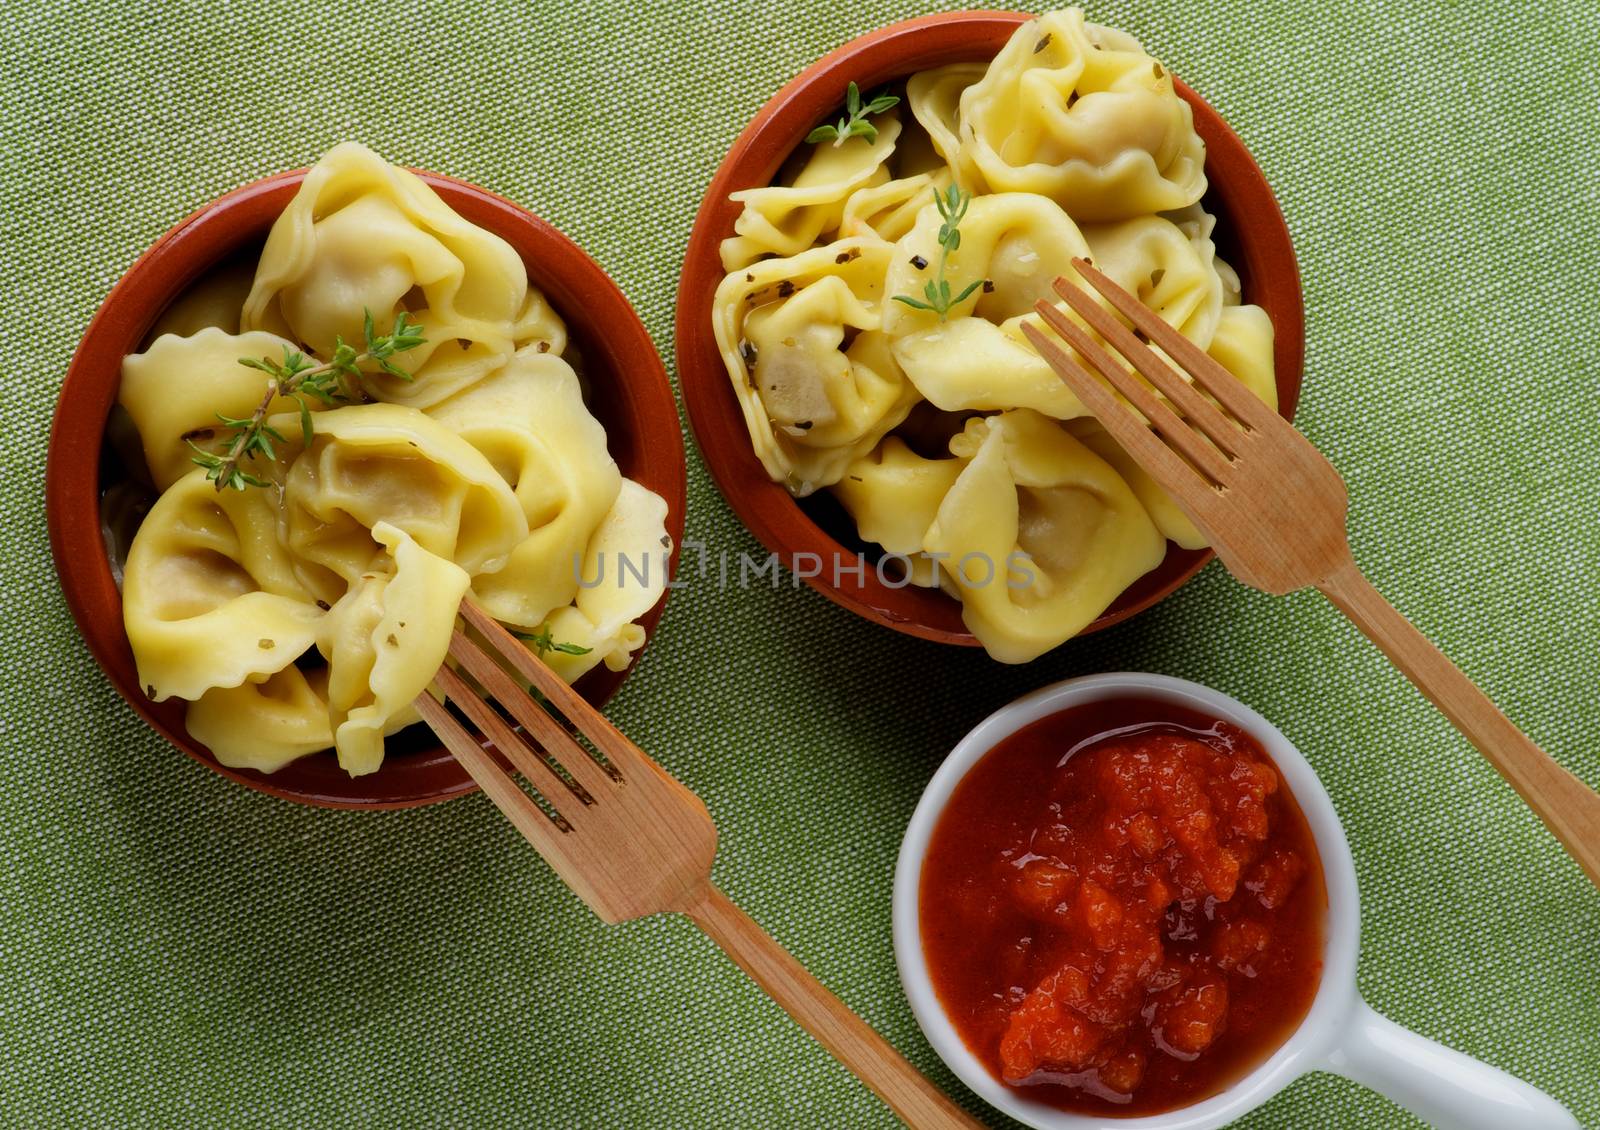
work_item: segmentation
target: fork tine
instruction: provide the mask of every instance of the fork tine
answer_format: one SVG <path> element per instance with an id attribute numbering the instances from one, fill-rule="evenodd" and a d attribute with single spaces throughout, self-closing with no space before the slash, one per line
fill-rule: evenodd
<path id="1" fill-rule="evenodd" d="M 1187 426 L 1201 430 L 1223 451 L 1238 453 L 1245 434 L 1214 405 L 1202 395 L 1170 364 L 1158 356 L 1142 341 L 1095 301 L 1089 293 L 1064 278 L 1057 278 L 1052 288 L 1098 333 L 1132 363 L 1135 369 L 1182 412 L 1189 422 Z M 1141 321 L 1164 321 L 1149 308 L 1137 303 L 1141 311 Z"/>
<path id="2" fill-rule="evenodd" d="M 1101 373 L 1167 440 L 1169 445 L 1178 451 L 1202 474 L 1219 484 L 1227 481 L 1230 465 L 1225 455 L 1213 447 L 1168 405 L 1161 402 L 1144 384 L 1131 374 L 1085 332 L 1048 301 L 1040 300 L 1035 307 L 1043 319 Z M 1119 405 L 1113 410 L 1125 414 L 1126 409 Z"/>
<path id="3" fill-rule="evenodd" d="M 592 803 L 614 781 L 560 722 L 544 709 L 491 657 L 481 650 L 460 631 L 452 634 L 449 652 L 488 692 L 493 698 L 519 722 L 536 745 L 560 764 L 584 790 L 584 803 Z"/>
<path id="4" fill-rule="evenodd" d="M 466 731 L 444 706 L 425 690 L 414 702 L 424 720 L 492 801 L 547 860 L 560 850 L 560 838 L 572 828 L 559 813 L 553 818 L 540 809 L 502 769 L 472 735 Z"/>
<path id="5" fill-rule="evenodd" d="M 600 712 L 535 656 L 514 636 L 469 598 L 460 605 L 461 617 L 480 633 L 489 646 L 526 678 L 615 766 L 625 773 L 647 769 L 651 764 L 648 758 Z"/>
<path id="6" fill-rule="evenodd" d="M 445 665 L 436 674 L 434 682 L 468 717 L 507 759 L 517 771 L 536 788 L 553 807 L 562 796 L 572 795 L 578 803 L 565 805 L 568 823 L 581 823 L 585 812 L 593 803 L 592 799 L 572 788 L 551 766 L 538 756 L 493 707 L 487 702 L 458 674 Z"/>
<path id="7" fill-rule="evenodd" d="M 1254 429 L 1266 428 L 1281 420 L 1277 413 L 1258 398 L 1223 366 L 1176 330 L 1131 294 L 1116 284 L 1085 259 L 1073 259 L 1073 265 L 1084 278 L 1120 312 L 1188 372 L 1192 378 L 1240 421 Z"/>
<path id="8" fill-rule="evenodd" d="M 1098 380 L 1053 339 L 1033 325 L 1023 322 L 1021 328 L 1039 353 L 1097 418 L 1113 439 L 1160 482 L 1187 514 L 1196 498 L 1212 494 L 1212 487 L 1196 470 L 1156 436 Z"/>

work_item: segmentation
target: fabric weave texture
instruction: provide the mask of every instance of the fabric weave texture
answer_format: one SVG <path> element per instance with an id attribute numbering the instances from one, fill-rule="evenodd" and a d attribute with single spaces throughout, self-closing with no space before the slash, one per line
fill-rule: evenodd
<path id="1" fill-rule="evenodd" d="M 244 181 L 311 161 L 342 139 L 503 192 L 567 231 L 616 278 L 669 358 L 676 275 L 701 193 L 738 130 L 781 83 L 845 39 L 930 8 L 927 3 L 431 0 L 9 4 L 0 27 L 0 324 L 5 326 L 0 735 L 0 1125 L 24 1127 L 891 1127 L 895 1119 L 682 919 L 603 927 L 481 797 L 374 816 L 304 809 L 244 790 L 177 753 L 124 706 L 88 656 L 59 594 L 46 540 L 42 485 L 50 411 L 77 339 L 118 275 L 177 218 Z M 1592 785 L 1600 785 L 1594 665 L 1600 626 L 1600 334 L 1600 156 L 1600 9 L 1589 0 L 1511 3 L 1377 0 L 1322 9 L 1276 0 L 1105 0 L 1089 16 L 1133 33 L 1222 112 L 1252 149 L 1282 201 L 1301 263 L 1308 319 L 1307 379 L 1298 422 L 1349 480 L 1353 550 L 1376 584 L 1540 742 Z M 869 626 L 804 588 L 682 589 L 611 715 L 709 804 L 723 837 L 715 878 L 828 986 L 976 1110 L 921 1037 L 898 984 L 890 944 L 890 883 L 900 836 L 927 776 L 966 729 L 1009 699 L 1064 676 L 1121 668 L 1177 674 L 1232 693 L 1270 717 L 1314 762 L 1345 821 L 1362 887 L 1361 991 L 1394 1020 L 1533 1081 L 1600 1126 L 1600 896 L 1488 764 L 1331 607 L 1312 593 L 1277 600 L 1242 588 L 1215 564 L 1173 598 L 1128 623 L 1017 669 Z M 1361 1087 L 1315 1073 L 1239 1124 L 1251 1127 L 1412 1127 L 1416 1120 Z M 688 533 L 717 551 L 757 553 L 690 448 Z"/>

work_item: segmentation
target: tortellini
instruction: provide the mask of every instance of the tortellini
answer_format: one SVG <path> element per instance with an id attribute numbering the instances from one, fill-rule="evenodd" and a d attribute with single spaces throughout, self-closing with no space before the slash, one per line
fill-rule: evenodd
<path id="1" fill-rule="evenodd" d="M 897 116 L 887 115 L 878 120 L 875 139 L 851 138 L 840 144 L 819 142 L 791 183 L 744 190 L 732 196 L 744 206 L 735 224 L 736 235 L 722 243 L 721 254 L 724 270 L 735 271 L 767 255 L 785 256 L 796 254 L 838 231 L 848 198 L 858 190 L 877 186 L 890 180 L 888 164 L 901 129 Z"/>
<path id="2" fill-rule="evenodd" d="M 386 736 L 420 720 L 415 704 L 446 659 L 460 603 L 468 595 L 513 629 L 563 645 L 545 657 L 568 680 L 599 664 L 623 670 L 644 641 L 638 623 L 664 592 L 671 549 L 665 501 L 623 475 L 607 450 L 606 430 L 590 412 L 564 324 L 506 243 L 457 216 L 421 180 L 347 144 L 317 164 L 270 234 L 249 290 L 207 279 L 203 294 L 177 303 L 146 350 L 125 358 L 120 396 L 159 495 L 132 539 L 123 573 L 124 618 L 142 682 L 150 698 L 186 698 L 188 731 L 225 765 L 272 773 L 298 758 L 331 748 L 351 776 L 379 770 Z M 240 361 L 303 353 L 307 367 L 325 365 L 337 341 L 364 350 L 369 314 L 380 336 L 402 312 L 421 325 L 427 343 L 393 354 L 390 373 L 368 359 L 324 401 L 304 391 L 267 400 L 269 375 Z M 246 489 L 222 489 L 195 463 L 227 454 L 239 422 L 259 410 L 269 443 L 245 457 Z M 603 568 L 605 583 L 586 585 Z"/>
<path id="3" fill-rule="evenodd" d="M 897 179 L 852 193 L 846 201 L 839 227 L 841 237 L 870 236 L 890 242 L 897 241 L 908 233 L 928 200 L 930 191 L 943 191 L 952 182 L 948 168 Z"/>
<path id="4" fill-rule="evenodd" d="M 213 326 L 184 337 L 169 333 L 157 337 L 145 351 L 124 357 L 118 400 L 130 415 L 139 434 L 150 475 L 157 489 L 163 491 L 195 467 L 191 445 L 214 451 L 219 448 L 223 430 L 217 416 L 247 417 L 263 398 L 265 385 L 262 372 L 239 364 L 240 357 L 280 358 L 287 341 L 265 331 L 234 335 Z M 278 396 L 270 405 L 271 411 L 286 412 L 296 408 L 290 399 Z"/>
<path id="5" fill-rule="evenodd" d="M 1216 265 L 1215 249 L 1209 238 L 1209 224 L 1204 234 L 1196 228 L 1188 232 L 1167 218 L 1152 215 L 1110 224 L 1088 225 L 1083 229 L 1096 267 L 1202 348 L 1210 345 L 1224 302 L 1224 283 Z"/>
<path id="6" fill-rule="evenodd" d="M 481 572 L 472 588 L 481 605 L 500 621 L 524 627 L 538 627 L 553 610 L 571 602 L 579 587 L 573 560 L 580 558 L 619 494 L 623 478 L 605 446 L 605 431 L 584 405 L 577 375 L 562 358 L 524 350 L 499 372 L 429 411 L 434 419 L 478 450 L 510 487 L 524 514 L 528 533 L 511 548 L 502 565 Z"/>
<path id="7" fill-rule="evenodd" d="M 960 225 L 961 247 L 949 257 L 944 277 L 956 295 L 977 284 L 967 298 L 943 317 L 894 301 L 884 314 L 884 327 L 893 342 L 893 352 L 917 390 L 938 408 L 948 411 L 1028 407 L 1061 419 L 1082 415 L 1086 409 L 1031 347 L 1020 328 L 1024 322 L 1039 322 L 1033 305 L 1039 298 L 1055 299 L 1050 286 L 1058 276 L 1072 275 L 1071 259 L 1090 256 L 1090 249 L 1075 222 L 1051 200 L 1027 193 L 1007 193 L 973 198 Z M 940 259 L 938 234 L 944 220 L 931 202 L 924 207 L 912 229 L 894 249 L 885 286 L 889 294 L 919 296 Z"/>
<path id="8" fill-rule="evenodd" d="M 341 766 L 353 776 L 375 771 L 382 761 L 384 733 L 396 716 L 409 716 L 413 700 L 426 689 L 449 646 L 459 604 L 471 581 L 465 569 L 429 552 L 398 528 L 382 521 L 373 528 L 372 536 L 383 546 L 392 565 L 363 575 L 328 613 L 318 645 L 328 661 L 328 699 L 335 746 Z"/>
<path id="9" fill-rule="evenodd" d="M 503 239 L 460 218 L 416 175 L 390 165 L 363 146 L 348 142 L 330 151 L 312 170 L 268 236 L 240 322 L 246 330 L 264 329 L 295 341 L 322 358 L 331 355 L 337 339 L 356 346 L 364 340 L 364 319 L 369 312 L 381 331 L 404 309 L 427 328 L 428 342 L 408 356 L 409 382 L 378 374 L 368 376 L 371 396 L 422 408 L 470 385 L 503 364 L 516 347 L 516 335 L 528 302 L 527 273 L 516 251 Z"/>
<path id="10" fill-rule="evenodd" d="M 894 355 L 885 332 L 884 275 L 894 246 L 870 236 L 843 240 L 788 258 L 765 259 L 725 278 L 714 299 L 715 335 L 734 383 L 755 450 L 768 474 L 800 496 L 838 481 L 848 463 L 871 449 L 883 435 L 904 419 L 917 397 Z"/>
<path id="11" fill-rule="evenodd" d="M 602 662 L 611 670 L 623 670 L 644 641 L 644 630 L 634 622 L 656 604 L 666 585 L 671 542 L 665 527 L 667 512 L 663 499 L 630 479 L 624 479 L 613 503 L 590 541 L 581 569 L 581 586 L 572 604 L 556 611 L 547 622 L 553 638 L 588 649 L 582 655 L 559 650 L 545 655 L 546 662 L 569 683 Z"/>
<path id="12" fill-rule="evenodd" d="M 1029 661 L 1080 631 L 1133 581 L 1161 562 L 1166 542 L 1125 481 L 1106 463 L 1054 422 L 1024 408 L 973 421 L 952 444 L 952 452 L 969 461 L 943 500 L 923 542 L 929 554 L 940 554 L 945 577 L 961 595 L 964 622 L 998 660 L 1015 663 Z"/>
<path id="13" fill-rule="evenodd" d="M 943 501 L 961 473 L 965 461 L 955 458 L 926 459 L 916 453 L 899 437 L 889 437 L 873 453 L 853 463 L 833 492 L 855 521 L 861 537 L 908 561 L 911 581 L 924 587 L 935 587 L 940 584 L 938 570 L 924 552 L 924 538 Z"/>
<path id="14" fill-rule="evenodd" d="M 767 475 L 799 498 L 826 488 L 844 508 L 861 536 L 904 564 L 898 577 L 878 564 L 883 582 L 939 587 L 962 603 L 965 623 L 993 657 L 1024 663 L 1073 636 L 1100 616 L 1134 580 L 1160 563 L 1168 543 L 1198 549 L 1205 540 L 1184 513 L 1112 440 L 1034 349 L 1023 328 L 1040 325 L 1041 300 L 1084 325 L 1054 290 L 1058 278 L 1088 289 L 1071 263 L 1086 258 L 1219 362 L 1269 404 L 1276 404 L 1271 323 L 1261 308 L 1244 303 L 1240 278 L 1217 254 L 1206 204 L 1205 147 L 1171 75 L 1130 36 L 1085 22 L 1081 11 L 1069 8 L 1022 24 L 993 61 L 959 63 L 913 74 L 899 91 L 905 104 L 871 118 L 879 138 L 805 147 L 786 164 L 796 177 L 734 194 L 745 207 L 723 251 L 726 276 L 714 300 L 713 327 L 755 451 Z M 958 569 L 961 558 L 996 578 L 986 585 Z"/>
<path id="15" fill-rule="evenodd" d="M 359 580 L 382 551 L 370 532 L 381 521 L 400 528 L 428 551 L 460 565 L 471 574 L 499 569 L 528 530 L 524 512 L 508 482 L 474 446 L 429 416 L 399 405 L 363 404 L 315 414 L 313 446 L 296 456 L 284 482 L 282 512 L 285 543 L 300 560 L 320 567 L 348 586 Z M 326 600 L 326 582 L 313 585 Z"/>
<path id="16" fill-rule="evenodd" d="M 965 90 L 983 78 L 988 67 L 980 63 L 958 63 L 914 74 L 906 83 L 907 99 L 914 117 L 926 132 L 933 147 L 946 162 L 954 179 L 966 191 L 975 191 L 979 186 L 979 175 L 969 160 L 964 161 L 960 141 L 960 100 Z"/>
<path id="17" fill-rule="evenodd" d="M 258 682 L 248 681 L 234 687 L 214 687 L 190 704 L 184 720 L 189 735 L 205 745 L 222 765 L 271 773 L 300 758 L 333 746 L 333 731 L 329 714 L 326 667 L 307 671 L 292 664 Z"/>
<path id="18" fill-rule="evenodd" d="M 1081 10 L 1071 9 L 1047 15 L 1017 31 L 979 80 L 961 93 L 958 113 L 959 161 L 969 162 L 988 190 L 1034 192 L 1055 200 L 1079 221 L 1112 220 L 1185 207 L 1198 201 L 1205 191 L 1204 144 L 1194 129 L 1191 109 L 1174 90 L 1172 77 L 1128 35 L 1086 23 Z"/>
<path id="19" fill-rule="evenodd" d="M 156 702 L 175 696 L 193 701 L 213 686 L 230 686 L 282 670 L 315 641 L 322 610 L 297 579 L 288 550 L 278 541 L 276 501 L 266 491 L 217 492 L 202 470 L 195 469 L 164 492 L 140 527 L 126 560 L 123 591 L 125 622 L 142 686 Z"/>

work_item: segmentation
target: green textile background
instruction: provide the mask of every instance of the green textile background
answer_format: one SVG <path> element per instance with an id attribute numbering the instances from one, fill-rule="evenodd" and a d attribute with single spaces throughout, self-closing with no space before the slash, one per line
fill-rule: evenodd
<path id="1" fill-rule="evenodd" d="M 12 3 L 0 21 L 0 322 L 3 329 L 3 695 L 0 764 L 0 1123 L 9 1126 L 885 1127 L 895 1120 L 681 919 L 602 927 L 480 796 L 418 811 L 366 816 L 305 809 L 252 793 L 184 758 L 142 725 L 97 672 L 63 606 L 48 555 L 41 488 L 49 414 L 76 339 L 118 275 L 179 216 L 247 179 L 303 164 L 344 138 L 507 194 L 563 228 L 614 274 L 669 358 L 675 279 L 699 196 L 734 135 L 779 84 L 844 39 L 929 7 L 920 0 L 403 3 Z M 1310 6 L 1285 0 L 1105 0 L 1089 15 L 1135 33 L 1234 123 L 1279 193 L 1301 260 L 1308 316 L 1308 369 L 1300 423 L 1348 478 L 1355 554 L 1383 591 L 1565 765 L 1600 786 L 1595 675 L 1600 616 L 1599 401 L 1600 9 L 1590 0 L 1505 5 L 1429 0 Z M 612 716 L 707 802 L 724 836 L 715 877 L 829 986 L 948 1087 L 899 989 L 889 939 L 890 878 L 903 825 L 939 758 L 969 726 L 1012 697 L 1066 675 L 1120 668 L 1170 672 L 1232 692 L 1274 720 L 1316 765 L 1346 823 L 1363 889 L 1360 989 L 1393 1019 L 1540 1084 L 1600 1126 L 1600 896 L 1487 764 L 1319 597 L 1254 594 L 1214 565 L 1178 595 L 1132 622 L 1018 669 L 867 626 L 808 590 L 680 591 Z M 1328 1075 L 1311 1075 L 1240 1125 L 1378 1128 L 1416 1124 L 1381 1098 Z M 756 551 L 691 452 L 688 532 L 715 549 Z"/>

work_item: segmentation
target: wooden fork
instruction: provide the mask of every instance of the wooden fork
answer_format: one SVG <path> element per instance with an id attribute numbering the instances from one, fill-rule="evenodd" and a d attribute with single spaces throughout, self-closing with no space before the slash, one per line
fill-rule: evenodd
<path id="1" fill-rule="evenodd" d="M 1045 322 L 1106 378 L 1103 385 L 1053 339 L 1031 324 L 1023 327 L 1032 344 L 1112 436 L 1168 493 L 1207 538 L 1237 580 L 1274 595 L 1314 586 L 1346 614 L 1482 753 L 1527 802 L 1598 886 L 1600 882 L 1600 797 L 1517 729 L 1480 689 L 1372 587 L 1353 560 L 1346 534 L 1347 491 L 1337 471 L 1310 442 L 1219 364 L 1083 258 L 1072 264 L 1098 293 L 1135 328 L 1133 332 L 1083 288 L 1063 277 L 1054 284 L 1059 296 L 1149 383 L 1137 379 L 1113 354 L 1047 300 L 1035 305 Z M 1157 345 L 1194 383 L 1147 346 Z"/>
<path id="2" fill-rule="evenodd" d="M 449 654 L 522 728 L 521 734 L 453 668 L 441 666 L 434 684 L 548 802 L 554 814 L 549 816 L 444 705 L 425 692 L 415 702 L 424 719 L 485 792 L 553 868 L 604 921 L 614 924 L 661 911 L 686 914 L 807 1031 L 912 1127 L 977 1129 L 980 1125 L 941 1093 L 885 1040 L 824 987 L 710 881 L 718 833 L 703 802 L 661 768 L 497 622 L 468 600 L 461 605 L 461 616 L 488 646 L 535 687 L 606 760 L 597 760 L 556 717 L 537 702 L 483 646 L 457 631 Z"/>

